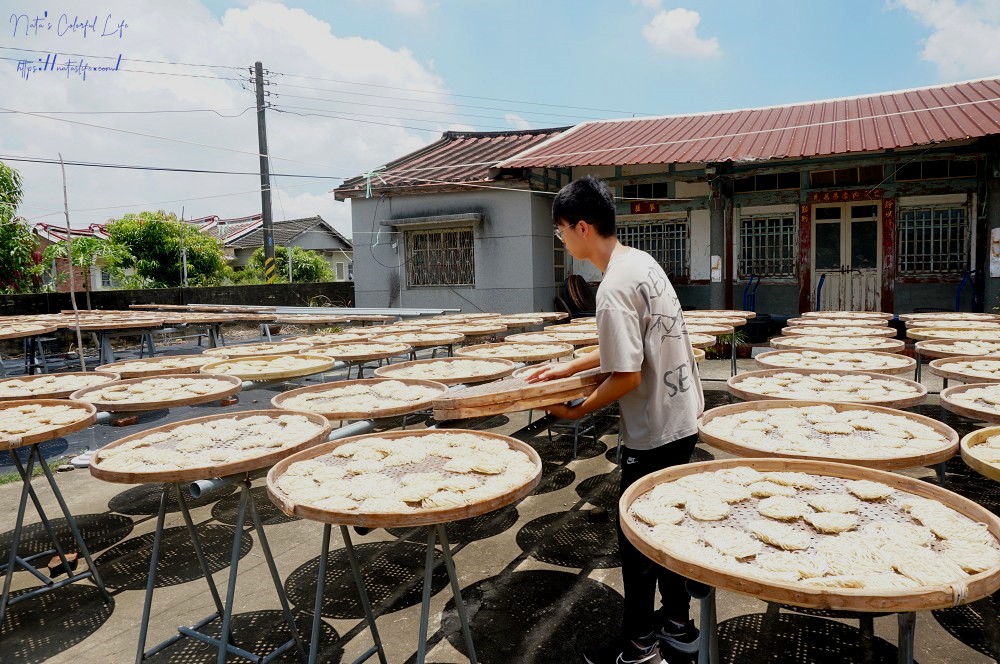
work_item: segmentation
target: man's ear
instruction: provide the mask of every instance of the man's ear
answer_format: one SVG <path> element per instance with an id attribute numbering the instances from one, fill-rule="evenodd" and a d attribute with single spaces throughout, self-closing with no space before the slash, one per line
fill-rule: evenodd
<path id="1" fill-rule="evenodd" d="M 593 227 L 585 220 L 580 220 L 576 223 L 580 230 L 581 235 L 585 237 L 591 232 L 593 231 Z"/>

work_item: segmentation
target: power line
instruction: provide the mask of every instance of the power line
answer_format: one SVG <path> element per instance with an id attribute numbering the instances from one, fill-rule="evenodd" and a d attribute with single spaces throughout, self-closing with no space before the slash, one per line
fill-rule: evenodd
<path id="1" fill-rule="evenodd" d="M 335 115 L 320 113 L 300 113 L 282 109 L 293 108 L 295 107 L 279 106 L 271 104 L 268 108 L 277 112 L 282 112 L 302 116 L 310 116 L 321 117 L 389 126 L 402 127 L 415 130 L 426 131 L 431 131 L 437 133 L 441 132 L 441 128 L 427 128 L 376 122 L 358 119 L 354 117 L 346 117 L 343 115 Z M 453 121 L 430 119 L 406 118 L 395 116 L 385 116 L 355 113 L 343 111 L 342 114 L 372 118 L 393 119 L 413 122 L 411 121 L 433 123 L 453 123 Z M 477 124 L 480 127 L 504 130 L 509 130 L 511 127 L 502 127 L 494 125 Z"/>
<path id="2" fill-rule="evenodd" d="M 440 111 L 429 111 L 424 109 L 373 104 L 369 104 L 344 101 L 346 102 L 333 102 L 358 106 L 364 106 L 389 109 L 414 111 L 420 113 L 436 113 Z M 466 113 L 459 113 L 447 112 L 443 115 L 458 117 L 466 117 L 477 118 L 501 121 L 505 121 L 508 119 L 499 117 Z M 294 106 L 282 103 L 282 107 L 303 110 L 326 112 L 331 112 L 357 114 L 349 111 L 342 111 L 335 109 Z M 389 116 L 368 116 L 371 117 L 391 117 Z M 423 121 L 431 121 L 414 118 L 412 119 Z M 411 118 L 396 118 L 409 120 Z M 535 122 L 533 119 L 529 122 Z M 275 95 L 279 97 L 282 95 Z"/>
<path id="3" fill-rule="evenodd" d="M 427 128 L 423 127 L 416 127 L 391 123 L 379 122 L 339 116 L 333 115 L 313 113 L 304 113 L 282 109 L 284 108 L 272 105 L 267 108 L 278 113 L 282 113 L 304 117 L 318 117 L 343 120 L 361 123 L 400 128 L 437 133 L 441 133 L 440 129 Z"/>
<path id="4" fill-rule="evenodd" d="M 135 73 L 167 76 L 202 79 L 208 79 L 224 81 L 232 81 L 241 82 L 246 79 L 229 77 L 181 73 L 177 72 L 167 72 L 144 70 L 139 70 L 123 68 L 114 68 L 115 72 Z M 0 56 L 0 60 L 4 60 L 21 63 L 26 62 L 33 63 L 33 61 L 26 60 L 25 58 L 16 58 Z M 93 56 L 96 57 L 105 57 L 103 56 Z"/>
<path id="5" fill-rule="evenodd" d="M 258 176 L 258 172 L 220 170 L 139 165 L 132 165 L 112 163 L 77 161 L 67 160 L 64 164 L 73 166 L 133 170 L 212 174 L 233 175 L 249 175 Z M 0 162 L 5 161 L 51 164 L 59 164 L 59 161 L 49 158 L 14 155 L 0 155 Z M 338 180 L 346 179 L 340 176 L 332 176 L 286 173 L 274 174 L 281 177 Z"/>
<path id="6" fill-rule="evenodd" d="M 230 69 L 239 70 L 243 68 L 239 66 L 210 64 L 191 63 L 162 60 L 154 60 L 134 58 L 127 58 L 121 57 L 122 61 L 195 67 Z M 70 53 L 61 50 L 57 53 L 79 57 L 85 57 L 99 59 L 104 59 L 117 60 L 118 56 L 108 56 L 88 54 Z M 20 51 L 35 53 L 42 53 L 46 54 L 56 52 L 52 50 L 42 50 L 19 47 L 0 46 L 0 49 Z"/>
<path id="7" fill-rule="evenodd" d="M 99 111 L 24 111 L 28 113 L 54 115 L 117 115 L 146 114 L 175 114 L 209 112 L 214 113 L 224 118 L 236 118 L 241 116 L 255 107 L 250 105 L 249 107 L 236 107 L 225 109 L 175 109 L 153 110 L 119 110 L 109 111 L 105 110 Z M 226 110 L 239 110 L 240 112 L 235 115 L 226 115 L 221 112 Z M 10 113 L 15 111 L 0 111 L 0 113 Z"/>

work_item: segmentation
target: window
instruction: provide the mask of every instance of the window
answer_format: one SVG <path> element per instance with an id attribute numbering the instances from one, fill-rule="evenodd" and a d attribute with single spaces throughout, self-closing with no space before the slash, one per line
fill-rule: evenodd
<path id="1" fill-rule="evenodd" d="M 657 199 L 665 199 L 669 198 L 668 187 L 668 182 L 645 183 L 644 184 L 626 185 L 622 185 L 622 198 L 626 200 Z"/>
<path id="2" fill-rule="evenodd" d="M 105 269 L 101 268 L 100 272 L 101 282 L 101 288 L 110 288 L 112 284 L 111 280 L 111 276 L 109 272 Z"/>
<path id="3" fill-rule="evenodd" d="M 664 220 L 645 223 L 621 225 L 617 226 L 617 237 L 622 244 L 641 250 L 651 255 L 663 268 L 667 275 L 673 279 L 689 277 L 689 232 L 687 220 Z"/>
<path id="4" fill-rule="evenodd" d="M 758 275 L 762 278 L 794 278 L 797 274 L 798 251 L 796 218 L 794 214 L 785 215 L 756 215 L 740 218 L 740 244 L 738 266 L 738 277 L 742 279 L 747 278 L 751 275 Z"/>
<path id="5" fill-rule="evenodd" d="M 475 285 L 475 274 L 473 240 L 473 229 L 470 227 L 464 228 L 404 231 L 404 239 L 406 250 L 407 286 Z"/>
<path id="6" fill-rule="evenodd" d="M 874 165 L 830 170 L 810 171 L 810 185 L 815 188 L 839 186 L 879 185 L 884 181 L 884 169 L 882 165 Z"/>
<path id="7" fill-rule="evenodd" d="M 960 274 L 967 270 L 970 262 L 970 231 L 964 207 L 941 206 L 901 208 L 897 217 L 898 253 L 898 271 L 901 276 L 930 275 L 953 275 Z"/>
<path id="8" fill-rule="evenodd" d="M 760 175 L 738 178 L 734 181 L 734 189 L 735 193 L 745 193 L 759 191 L 768 191 L 792 189 L 800 189 L 800 177 L 798 172 L 783 173 Z"/>
<path id="9" fill-rule="evenodd" d="M 344 281 L 344 262 L 337 262 L 335 265 L 335 273 L 337 281 Z"/>
<path id="10" fill-rule="evenodd" d="M 566 254 L 565 245 L 557 238 L 553 237 L 553 255 L 554 281 L 557 291 L 561 288 L 567 277 L 566 262 Z"/>
<path id="11" fill-rule="evenodd" d="M 353 262 L 349 262 L 348 265 L 348 280 L 353 281 L 354 276 L 353 271 Z"/>
<path id="12" fill-rule="evenodd" d="M 976 173 L 976 161 L 936 160 L 927 160 L 925 161 L 917 161 L 901 162 L 898 166 L 894 176 L 897 181 L 909 181 L 927 179 L 938 179 L 962 177 L 974 177 Z"/>

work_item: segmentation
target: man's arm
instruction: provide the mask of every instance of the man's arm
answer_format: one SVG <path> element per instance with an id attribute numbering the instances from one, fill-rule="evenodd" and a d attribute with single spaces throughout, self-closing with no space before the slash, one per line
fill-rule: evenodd
<path id="1" fill-rule="evenodd" d="M 600 363 L 599 351 L 595 350 L 569 362 L 564 362 L 541 365 L 525 372 L 528 383 L 535 383 L 567 377 L 586 370 L 599 367 Z"/>
<path id="2" fill-rule="evenodd" d="M 614 372 L 604 381 L 597 388 L 583 403 L 573 407 L 557 404 L 546 407 L 547 412 L 564 419 L 577 419 L 616 401 L 639 385 L 641 381 L 641 372 Z"/>

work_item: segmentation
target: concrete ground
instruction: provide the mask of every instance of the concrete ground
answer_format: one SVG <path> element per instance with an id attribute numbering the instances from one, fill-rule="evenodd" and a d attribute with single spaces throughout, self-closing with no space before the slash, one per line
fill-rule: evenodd
<path id="1" fill-rule="evenodd" d="M 537 449 L 545 463 L 542 481 L 533 494 L 513 506 L 448 527 L 479 659 L 483 663 L 578 663 L 584 647 L 604 641 L 618 630 L 623 603 L 615 528 L 618 471 L 614 462 L 617 417 L 609 413 L 597 417 L 599 440 L 581 442 L 578 459 L 572 459 L 572 435 L 562 434 L 550 443 L 545 433 L 521 437 Z M 1 662 L 128 662 L 134 658 L 159 487 L 119 485 L 94 480 L 85 469 L 56 475 L 58 483 L 78 520 L 114 601 L 105 606 L 93 585 L 84 581 L 14 606 L 0 629 Z M 863 662 L 857 620 L 783 612 L 775 628 L 761 632 L 765 603 L 729 592 L 719 592 L 718 605 L 723 662 Z M 354 535 L 389 662 L 415 662 L 425 530 L 413 528 Z M 156 584 L 149 642 L 155 643 L 212 612 L 212 601 L 205 582 L 197 576 L 197 566 L 176 505 L 172 505 Z M 988 662 L 999 653 L 998 595 L 960 608 L 918 614 L 915 659 L 922 664 Z M 253 488 L 286 592 L 303 633 L 311 618 L 322 527 L 318 523 L 286 518 L 267 499 L 260 479 Z M 288 638 L 256 533 L 248 529 L 243 537 L 236 597 L 235 639 L 240 645 L 261 653 Z M 335 529 L 324 607 L 320 662 L 350 662 L 371 645 L 339 534 Z M 228 575 L 237 495 L 231 488 L 194 503 L 193 516 L 222 592 Z M 434 575 L 428 662 L 468 662 L 443 564 Z M 100 446 L 119 436 L 163 423 L 216 412 L 213 406 L 154 413 L 130 427 L 96 426 L 52 447 Z M 957 458 L 948 465 L 949 487 L 997 511 L 1000 495 L 996 484 L 977 476 Z M 0 485 L 0 560 L 7 560 L 20 484 Z M 701 364 L 708 408 L 731 402 L 723 380 L 729 376 L 728 360 Z M 876 617 L 874 662 L 894 662 L 896 655 L 896 616 Z M 216 656 L 204 645 L 186 639 L 153 658 L 165 662 L 213 662 Z M 512 434 L 527 424 L 525 412 L 456 424 Z M 944 420 L 964 434 L 976 425 L 942 410 L 933 394 L 918 411 Z M 238 409 L 263 408 L 281 386 L 241 393 Z M 29 508 L 27 552 L 45 548 L 37 517 Z M 36 478 L 35 487 L 51 518 L 58 510 L 50 491 Z M 34 577 L 20 570 L 12 579 L 15 592 L 35 586 Z M 699 444 L 696 461 L 728 456 Z M 941 383 L 926 371 L 923 382 L 935 393 Z M 908 474 L 935 482 L 931 470 L 917 469 Z M 753 360 L 740 360 L 740 370 L 755 369 Z M 58 531 L 65 533 L 64 520 L 54 519 Z"/>

